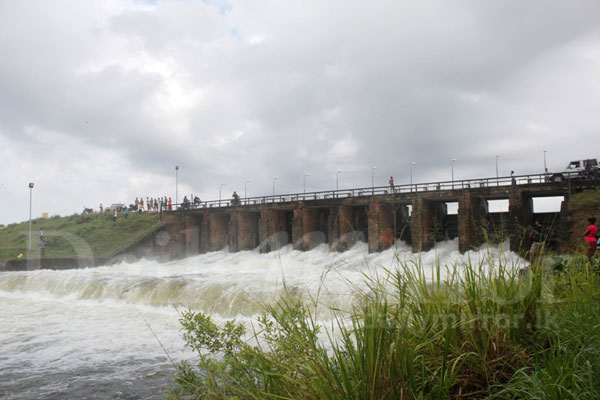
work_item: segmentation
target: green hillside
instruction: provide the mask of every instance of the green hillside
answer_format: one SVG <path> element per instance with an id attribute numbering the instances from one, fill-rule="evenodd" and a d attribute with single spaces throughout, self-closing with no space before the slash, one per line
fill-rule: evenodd
<path id="1" fill-rule="evenodd" d="M 38 218 L 32 221 L 32 252 L 28 257 L 33 258 L 40 258 L 40 229 L 43 228 L 46 244 L 46 258 L 95 257 L 109 257 L 128 247 L 156 229 L 172 220 L 172 216 L 163 215 L 161 222 L 159 214 L 152 214 L 148 213 L 138 214 L 132 213 L 126 220 L 123 213 L 119 214 L 116 222 L 112 220 L 112 213 L 102 214 L 74 215 L 66 217 L 54 217 L 47 219 Z M 16 259 L 21 252 L 27 258 L 27 252 L 29 233 L 29 221 L 0 228 L 0 259 Z"/>

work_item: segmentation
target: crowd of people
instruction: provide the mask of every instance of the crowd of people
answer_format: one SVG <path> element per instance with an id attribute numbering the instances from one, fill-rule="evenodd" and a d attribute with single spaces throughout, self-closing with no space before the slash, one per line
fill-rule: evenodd
<path id="1" fill-rule="evenodd" d="M 143 211 L 152 212 L 158 212 L 162 211 L 173 210 L 173 202 L 171 198 L 166 196 L 158 198 L 146 197 L 145 201 L 143 196 L 138 199 L 136 196 L 134 203 L 130 204 L 128 208 L 132 211 L 143 212 Z"/>
<path id="2" fill-rule="evenodd" d="M 99 206 L 99 212 L 111 211 L 113 214 L 113 220 L 117 220 L 118 212 L 124 212 L 125 218 L 127 218 L 130 212 L 136 212 L 140 213 L 145 212 L 156 212 L 171 211 L 177 208 L 178 205 L 174 203 L 171 197 L 165 196 L 156 198 L 147 196 L 146 198 L 142 197 L 136 197 L 134 202 L 127 206 L 123 205 L 115 208 L 114 205 L 110 209 L 105 207 L 101 202 Z M 201 206 L 201 201 L 199 197 L 192 194 L 190 197 L 184 196 L 180 207 L 185 209 L 192 208 L 197 208 Z M 84 213 L 93 213 L 93 209 L 84 208 Z"/>

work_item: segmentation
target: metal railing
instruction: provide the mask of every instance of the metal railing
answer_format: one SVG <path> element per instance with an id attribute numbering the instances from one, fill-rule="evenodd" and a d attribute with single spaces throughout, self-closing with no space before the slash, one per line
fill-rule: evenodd
<path id="1" fill-rule="evenodd" d="M 173 204 L 173 211 L 180 209 L 189 210 L 209 208 L 230 207 L 234 205 L 254 205 L 280 203 L 286 203 L 299 201 L 335 199 L 381 195 L 400 194 L 449 190 L 464 190 L 482 188 L 518 185 L 543 184 L 550 182 L 551 173 L 521 175 L 448 181 L 396 185 L 320 191 L 260 196 L 241 198 L 233 205 L 233 200 L 216 200 L 202 201 L 196 204 L 192 203 Z"/>

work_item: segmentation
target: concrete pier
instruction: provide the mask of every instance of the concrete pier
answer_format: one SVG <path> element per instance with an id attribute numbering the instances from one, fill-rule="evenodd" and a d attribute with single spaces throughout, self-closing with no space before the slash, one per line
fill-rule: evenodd
<path id="1" fill-rule="evenodd" d="M 489 229 L 488 210 L 487 202 L 482 197 L 473 195 L 471 192 L 466 192 L 459 198 L 458 221 L 459 252 L 463 253 L 468 250 L 476 249 L 486 241 L 486 235 Z"/>

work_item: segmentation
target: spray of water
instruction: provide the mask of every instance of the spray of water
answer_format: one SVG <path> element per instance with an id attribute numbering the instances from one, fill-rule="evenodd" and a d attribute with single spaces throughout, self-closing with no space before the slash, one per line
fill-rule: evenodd
<path id="1" fill-rule="evenodd" d="M 184 346 L 178 321 L 179 310 L 190 309 L 204 312 L 217 321 L 233 318 L 250 321 L 268 303 L 272 303 L 286 290 L 317 301 L 322 305 L 319 319 L 325 323 L 330 318 L 329 307 L 349 308 L 355 298 L 356 290 L 366 289 L 365 278 L 381 275 L 399 263 L 420 263 L 426 268 L 437 263 L 448 266 L 461 265 L 467 260 L 493 267 L 495 261 L 504 257 L 505 263 L 519 266 L 521 262 L 516 255 L 507 251 L 506 246 L 488 247 L 461 255 L 458 251 L 456 240 L 438 244 L 432 251 L 413 254 L 408 246 L 399 242 L 392 248 L 380 253 L 368 254 L 366 244 L 360 242 L 344 253 L 330 252 L 325 244 L 307 252 L 295 251 L 289 246 L 267 254 L 251 251 L 232 253 L 225 251 L 214 252 L 168 263 L 160 263 L 148 260 L 95 268 L 66 270 L 42 270 L 0 273 L 0 381 L 9 382 L 7 397 L 42 397 L 49 393 L 73 393 L 72 399 L 100 386 L 126 393 L 128 387 L 138 395 L 148 390 L 148 398 L 163 398 L 164 386 L 170 383 L 173 368 L 165 353 L 177 361 L 192 356 Z"/>

